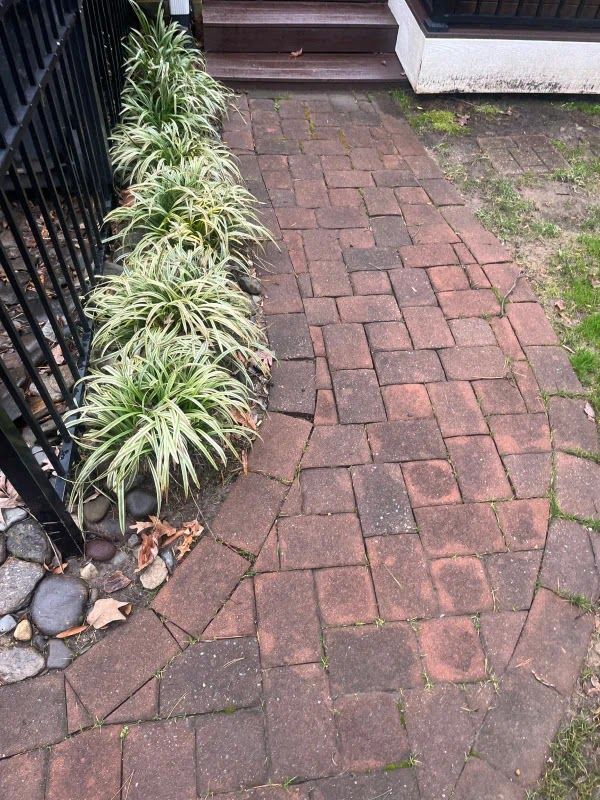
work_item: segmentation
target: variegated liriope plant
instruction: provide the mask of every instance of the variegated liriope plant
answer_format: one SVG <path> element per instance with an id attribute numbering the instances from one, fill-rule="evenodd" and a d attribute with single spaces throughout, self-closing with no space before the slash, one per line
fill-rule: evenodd
<path id="1" fill-rule="evenodd" d="M 264 332 L 256 321 L 256 308 L 238 288 L 231 273 L 251 270 L 253 248 L 270 235 L 260 222 L 254 197 L 241 185 L 237 163 L 218 135 L 232 93 L 208 76 L 201 56 L 186 33 L 174 24 L 167 24 L 161 14 L 152 22 L 136 7 L 139 25 L 128 40 L 122 119 L 113 132 L 111 153 L 117 181 L 124 187 L 124 202 L 106 217 L 113 230 L 112 241 L 123 255 L 123 274 L 102 280 L 89 299 L 88 308 L 96 323 L 92 370 L 86 379 L 85 404 L 67 415 L 68 422 L 76 431 L 82 458 L 71 493 L 71 505 L 80 511 L 90 486 L 95 485 L 117 497 L 121 527 L 125 519 L 125 493 L 140 471 L 151 477 L 160 507 L 174 476 L 186 494 L 198 481 L 198 463 L 219 469 L 251 435 L 252 375 L 267 374 L 270 362 Z"/>

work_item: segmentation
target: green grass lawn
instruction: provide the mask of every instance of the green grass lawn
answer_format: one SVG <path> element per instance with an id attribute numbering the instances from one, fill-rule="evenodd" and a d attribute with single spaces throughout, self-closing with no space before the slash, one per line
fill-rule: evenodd
<path id="1" fill-rule="evenodd" d="M 594 207 L 578 233 L 569 246 L 558 249 L 551 263 L 555 270 L 554 276 L 561 293 L 562 304 L 558 320 L 562 340 L 571 352 L 571 362 L 581 382 L 589 388 L 596 413 L 600 413 L 600 207 Z"/>

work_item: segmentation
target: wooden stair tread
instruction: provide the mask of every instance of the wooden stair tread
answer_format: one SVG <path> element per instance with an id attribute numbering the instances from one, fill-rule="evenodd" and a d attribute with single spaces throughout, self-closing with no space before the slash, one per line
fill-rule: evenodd
<path id="1" fill-rule="evenodd" d="M 274 25 L 289 27 L 310 26 L 336 27 L 341 26 L 385 26 L 396 27 L 397 23 L 388 7 L 379 3 L 364 2 L 354 3 L 341 2 L 337 3 L 315 2 L 279 2 L 256 0 L 205 0 L 203 7 L 203 19 L 205 27 L 213 25 L 239 27 Z"/>
<path id="2" fill-rule="evenodd" d="M 405 81 L 406 77 L 401 65 L 395 53 L 377 54 L 306 54 L 298 58 L 291 58 L 288 54 L 258 53 L 206 53 L 206 66 L 209 73 L 217 79 L 234 82 L 275 82 L 348 83 L 381 83 Z"/>

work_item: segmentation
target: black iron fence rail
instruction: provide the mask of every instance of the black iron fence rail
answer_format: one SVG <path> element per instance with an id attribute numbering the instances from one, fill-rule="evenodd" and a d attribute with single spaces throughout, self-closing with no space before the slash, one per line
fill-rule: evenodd
<path id="1" fill-rule="evenodd" d="M 519 27 L 554 30 L 594 30 L 600 28 L 600 0 L 423 0 L 431 27 L 473 26 L 488 27 Z"/>
<path id="2" fill-rule="evenodd" d="M 87 369 L 92 328 L 84 310 L 84 298 L 93 286 L 104 261 L 102 238 L 103 219 L 112 202 L 112 179 L 107 146 L 107 132 L 117 119 L 123 78 L 123 39 L 132 23 L 132 10 L 127 0 L 0 0 L 0 469 L 64 553 L 82 548 L 82 536 L 64 503 L 74 451 L 72 433 L 63 421 L 63 413 L 79 403 L 80 379 Z"/>

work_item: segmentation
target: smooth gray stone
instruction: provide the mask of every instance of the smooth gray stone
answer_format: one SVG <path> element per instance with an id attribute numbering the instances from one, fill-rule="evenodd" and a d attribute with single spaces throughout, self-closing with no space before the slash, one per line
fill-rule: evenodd
<path id="1" fill-rule="evenodd" d="M 127 512 L 136 520 L 144 519 L 151 515 L 155 514 L 157 510 L 157 501 L 155 495 L 143 489 L 134 488 L 126 496 L 126 504 Z"/>
<path id="2" fill-rule="evenodd" d="M 113 558 L 116 552 L 116 547 L 112 542 L 102 539 L 92 539 L 86 542 L 85 551 L 86 558 L 90 558 L 100 562 L 105 562 Z"/>
<path id="3" fill-rule="evenodd" d="M 17 623 L 15 619 L 12 615 L 6 615 L 0 618 L 0 635 L 8 633 L 16 627 Z"/>
<path id="4" fill-rule="evenodd" d="M 238 278 L 238 284 L 242 290 L 248 294 L 256 296 L 261 295 L 262 291 L 262 285 L 260 280 L 252 276 L 244 275 L 240 275 Z"/>
<path id="5" fill-rule="evenodd" d="M 103 271 L 103 275 L 108 277 L 111 276 L 118 276 L 122 274 L 123 270 L 123 263 L 117 263 L 112 261 L 106 260 L 104 263 Z"/>
<path id="6" fill-rule="evenodd" d="M 80 624 L 83 619 L 85 606 L 88 599 L 88 586 L 84 581 L 73 576 L 59 575 L 50 575 L 43 580 L 35 591 L 30 610 L 32 621 L 41 632 L 49 636 L 54 636 L 63 631 Z"/>
<path id="7" fill-rule="evenodd" d="M 73 654 L 66 644 L 61 639 L 50 639 L 48 643 L 47 659 L 46 663 L 47 669 L 63 669 L 67 667 L 73 658 Z"/>
<path id="8" fill-rule="evenodd" d="M 19 508 L 12 508 L 3 510 L 4 522 L 0 522 L 0 531 L 5 531 L 12 525 L 17 522 L 24 520 L 28 517 L 27 509 L 18 507 Z"/>
<path id="9" fill-rule="evenodd" d="M 83 507 L 84 521 L 88 524 L 92 524 L 97 523 L 104 519 L 110 508 L 111 504 L 110 500 L 104 495 L 99 495 L 99 496 L 85 503 Z"/>

